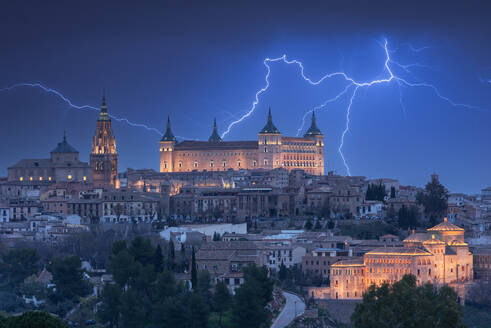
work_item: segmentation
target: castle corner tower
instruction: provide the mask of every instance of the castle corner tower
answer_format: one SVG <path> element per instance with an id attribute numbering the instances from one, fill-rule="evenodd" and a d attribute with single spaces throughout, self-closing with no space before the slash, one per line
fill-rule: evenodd
<path id="1" fill-rule="evenodd" d="M 116 141 L 111 126 L 111 120 L 108 114 L 105 96 L 103 96 L 101 108 L 98 120 L 97 119 L 96 131 L 93 138 L 93 143 L 92 152 L 90 155 L 90 165 L 92 169 L 93 184 L 100 186 L 111 186 L 116 187 L 118 178 L 118 155 L 116 151 Z"/>
<path id="2" fill-rule="evenodd" d="M 263 129 L 258 133 L 258 168 L 271 169 L 281 167 L 282 163 L 281 158 L 281 152 L 282 136 L 280 131 L 276 127 L 273 123 L 272 119 L 271 108 L 269 108 L 268 113 L 268 117 L 267 122 Z"/>
<path id="3" fill-rule="evenodd" d="M 314 163 L 314 168 L 315 173 L 320 175 L 324 174 L 324 169 L 325 165 L 324 160 L 324 137 L 322 133 L 316 124 L 315 111 L 314 109 L 312 112 L 312 119 L 310 128 L 307 131 L 303 137 L 311 139 L 315 142 L 314 150 L 315 154 L 313 156 Z"/>

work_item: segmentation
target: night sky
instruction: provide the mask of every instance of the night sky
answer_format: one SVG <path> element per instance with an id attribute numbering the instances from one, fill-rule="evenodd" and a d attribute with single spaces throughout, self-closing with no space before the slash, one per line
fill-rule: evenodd
<path id="1" fill-rule="evenodd" d="M 453 106 L 439 97 L 428 87 L 401 87 L 396 81 L 358 90 L 351 109 L 350 129 L 346 136 L 343 151 L 353 175 L 398 178 L 402 184 L 424 185 L 433 171 L 439 174 L 441 181 L 453 192 L 476 193 L 491 184 L 491 6 L 489 1 L 406 1 L 297 1 L 276 2 L 232 1 L 146 1 L 13 1 L 3 3 L 0 15 L 0 89 L 22 82 L 37 82 L 61 92 L 76 105 L 99 106 L 105 89 L 110 114 L 163 130 L 169 114 L 176 136 L 205 140 L 211 133 L 213 119 L 216 115 L 220 134 L 233 121 L 249 110 L 258 90 L 265 86 L 266 69 L 262 60 L 282 56 L 303 61 L 306 75 L 315 80 L 330 72 L 342 71 L 360 82 L 389 77 L 384 68 L 385 53 L 381 45 L 387 38 L 392 61 L 409 65 L 409 73 L 395 63 L 391 66 L 394 74 L 413 82 L 423 81 L 436 87 L 443 97 L 477 107 Z M 91 110 L 75 110 L 56 96 L 37 88 L 21 87 L 0 93 L 0 176 L 7 176 L 7 168 L 22 158 L 46 158 L 66 131 L 69 143 L 79 150 L 81 159 L 87 161 L 98 112 Z M 260 96 L 256 110 L 250 117 L 234 127 L 224 140 L 255 140 L 266 120 L 267 108 L 271 105 L 274 123 L 284 135 L 295 135 L 305 112 L 339 94 L 348 83 L 336 77 L 313 87 L 301 78 L 298 67 L 279 62 L 271 64 L 270 88 Z M 158 133 L 112 121 L 121 160 L 118 168 L 158 168 Z M 338 150 L 346 119 L 346 111 L 352 91 L 318 112 L 318 125 L 325 135 L 328 171 L 347 174 Z"/>

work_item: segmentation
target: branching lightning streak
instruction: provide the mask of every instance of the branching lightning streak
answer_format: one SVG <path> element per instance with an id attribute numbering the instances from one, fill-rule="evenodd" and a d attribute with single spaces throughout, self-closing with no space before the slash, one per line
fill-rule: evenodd
<path id="1" fill-rule="evenodd" d="M 72 103 L 72 101 L 65 96 L 59 91 L 48 87 L 42 84 L 37 82 L 38 83 L 18 83 L 8 87 L 0 89 L 0 92 L 10 91 L 11 90 L 22 87 L 30 87 L 39 88 L 47 92 L 55 95 L 67 104 L 72 108 L 80 110 L 92 110 L 99 111 L 99 108 L 88 105 L 76 105 Z M 124 122 L 130 126 L 135 127 L 145 128 L 146 130 L 154 132 L 161 136 L 164 134 L 159 130 L 141 123 L 136 123 L 132 122 L 126 118 L 122 118 L 109 114 L 111 118 L 119 122 Z"/>
<path id="2" fill-rule="evenodd" d="M 303 62 L 296 60 L 288 60 L 286 55 L 272 59 L 266 58 L 263 62 L 267 69 L 267 73 L 265 77 L 266 85 L 257 92 L 256 91 L 255 99 L 249 111 L 240 118 L 230 123 L 226 130 L 222 135 L 223 139 L 231 130 L 231 128 L 244 120 L 253 114 L 259 102 L 260 95 L 267 91 L 270 85 L 271 68 L 269 63 L 281 61 L 286 64 L 296 64 L 300 69 L 300 76 L 307 82 L 312 85 L 317 85 L 330 78 L 340 77 L 348 83 L 342 91 L 337 95 L 315 108 L 323 108 L 329 103 L 336 101 L 347 92 L 350 87 L 354 87 L 353 93 L 350 98 L 346 113 L 346 124 L 341 136 L 341 139 L 338 151 L 345 167 L 347 174 L 351 175 L 350 169 L 343 153 L 343 149 L 345 137 L 349 130 L 351 109 L 356 95 L 359 88 L 365 87 L 369 87 L 380 84 L 388 84 L 395 80 L 399 85 L 399 89 L 401 86 L 418 87 L 423 87 L 431 89 L 437 97 L 455 107 L 463 107 L 469 109 L 479 109 L 479 107 L 462 103 L 458 103 L 443 95 L 440 92 L 434 85 L 424 82 L 410 82 L 405 79 L 394 74 L 389 64 L 394 64 L 408 73 L 413 74 L 409 69 L 412 67 L 426 67 L 425 65 L 417 64 L 410 64 L 406 65 L 393 61 L 390 56 L 387 39 L 385 39 L 382 46 L 385 52 L 384 70 L 388 75 L 388 77 L 364 82 L 357 81 L 342 71 L 330 73 L 323 76 L 319 79 L 315 81 L 305 75 Z M 431 47 L 414 48 L 411 44 L 406 44 L 412 52 L 420 52 Z M 309 110 L 303 117 L 302 123 L 300 127 L 297 131 L 297 136 L 305 124 L 305 117 L 313 110 Z M 405 112 L 405 107 L 402 101 L 402 93 L 400 89 L 400 101 Z"/>

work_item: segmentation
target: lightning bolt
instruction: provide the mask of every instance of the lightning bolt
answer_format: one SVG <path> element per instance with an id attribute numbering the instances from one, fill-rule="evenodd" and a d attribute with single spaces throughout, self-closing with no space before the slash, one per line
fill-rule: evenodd
<path id="1" fill-rule="evenodd" d="M 436 96 L 442 100 L 455 107 L 462 107 L 468 109 L 479 109 L 479 107 L 463 103 L 456 102 L 442 94 L 434 85 L 424 82 L 411 82 L 401 77 L 394 74 L 390 64 L 399 67 L 408 73 L 412 74 L 409 68 L 416 67 L 428 68 L 426 65 L 416 64 L 401 64 L 392 60 L 388 46 L 388 41 L 386 38 L 382 45 L 385 53 L 384 70 L 386 77 L 369 81 L 357 81 L 346 73 L 341 71 L 326 74 L 316 81 L 305 75 L 304 64 L 300 61 L 295 59 L 291 60 L 287 59 L 286 55 L 274 59 L 266 58 L 263 63 L 267 69 L 267 73 L 265 77 L 265 86 L 258 90 L 255 95 L 255 99 L 250 108 L 243 116 L 229 124 L 229 125 L 222 135 L 222 139 L 230 132 L 233 127 L 252 115 L 256 108 L 259 102 L 259 97 L 269 89 L 270 83 L 271 68 L 269 64 L 276 62 L 282 62 L 288 65 L 295 65 L 299 67 L 301 77 L 311 85 L 315 86 L 330 78 L 340 78 L 347 82 L 343 89 L 340 93 L 313 109 L 320 109 L 326 107 L 328 104 L 338 100 L 347 93 L 349 89 L 353 89 L 346 112 L 346 124 L 341 136 L 340 144 L 338 148 L 338 152 L 343 162 L 347 175 L 351 175 L 351 171 L 343 152 L 344 140 L 350 129 L 350 116 L 352 107 L 359 88 L 367 88 L 381 84 L 389 84 L 394 81 L 398 83 L 400 95 L 399 99 L 404 112 L 406 107 L 403 105 L 401 86 L 430 88 Z M 305 125 L 306 116 L 313 111 L 309 110 L 304 114 L 301 125 L 297 131 L 297 136 Z M 414 48 L 411 44 L 406 44 L 412 52 L 420 52 L 431 47 Z"/>
<path id="2" fill-rule="evenodd" d="M 76 105 L 72 103 L 72 101 L 65 96 L 59 91 L 52 88 L 46 86 L 40 83 L 29 83 L 18 83 L 8 87 L 0 89 L 0 92 L 10 91 L 17 88 L 26 87 L 39 88 L 48 93 L 54 94 L 69 106 L 72 108 L 79 110 L 91 110 L 100 111 L 99 108 L 88 105 Z M 141 123 L 137 123 L 133 122 L 126 118 L 119 117 L 109 114 L 110 117 L 116 121 L 125 123 L 130 126 L 135 127 L 143 128 L 149 131 L 157 133 L 160 137 L 164 134 L 159 130 Z"/>

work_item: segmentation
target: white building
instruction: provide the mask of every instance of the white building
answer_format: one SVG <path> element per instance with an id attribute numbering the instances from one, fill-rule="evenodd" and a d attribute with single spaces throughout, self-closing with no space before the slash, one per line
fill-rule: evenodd
<path id="1" fill-rule="evenodd" d="M 282 263 L 284 264 L 286 268 L 290 268 L 296 265 L 301 265 L 302 261 L 302 257 L 306 254 L 306 249 L 300 246 L 284 244 L 268 244 L 261 247 L 263 252 L 265 265 L 273 272 L 278 272 Z"/>
<path id="2" fill-rule="evenodd" d="M 8 204 L 9 203 L 0 203 L 0 222 L 9 222 L 10 220 L 10 208 Z"/>

